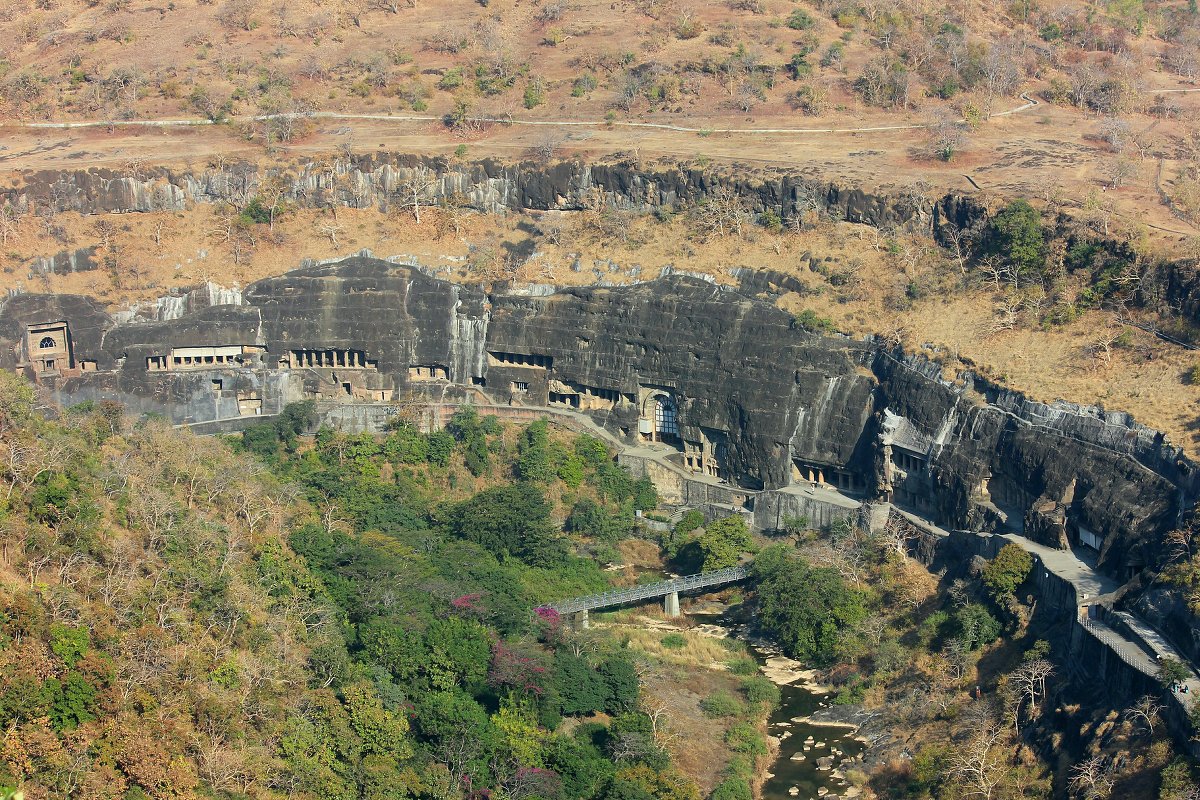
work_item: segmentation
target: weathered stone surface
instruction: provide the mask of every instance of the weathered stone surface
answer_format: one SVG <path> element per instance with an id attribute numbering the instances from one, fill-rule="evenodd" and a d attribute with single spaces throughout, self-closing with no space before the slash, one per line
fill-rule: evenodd
<path id="1" fill-rule="evenodd" d="M 909 194 L 877 195 L 798 175 L 741 166 L 722 176 L 698 167 L 664 166 L 645 168 L 627 163 L 585 164 L 576 162 L 504 164 L 490 159 L 466 165 L 441 158 L 374 154 L 339 160 L 332 167 L 323 163 L 303 164 L 283 171 L 289 200 L 318 207 L 334 203 L 356 207 L 387 206 L 407 181 L 430 186 L 429 197 L 439 199 L 459 197 L 478 209 L 492 213 L 514 210 L 575 210 L 592 207 L 600 200 L 609 206 L 642 210 L 697 202 L 720 186 L 744 196 L 755 211 L 773 211 L 786 220 L 817 209 L 848 221 L 875 225 L 916 223 L 936 229 L 946 220 L 965 227 L 985 213 L 973 199 L 952 195 L 930 200 Z M 154 167 L 134 177 L 105 169 L 19 172 L 9 187 L 0 189 L 0 203 L 23 209 L 52 202 L 57 209 L 88 213 L 182 210 L 192 203 L 228 201 L 245 202 L 255 195 L 263 176 L 252 163 L 232 163 L 222 168 L 189 173 Z"/>
<path id="2" fill-rule="evenodd" d="M 67 274 L 71 273 L 96 270 L 98 266 L 94 259 L 95 253 L 95 247 L 86 247 L 73 250 L 60 252 L 53 256 L 35 258 L 29 265 L 30 275 Z"/>
<path id="3" fill-rule="evenodd" d="M 1102 541 L 1101 566 L 1121 577 L 1160 560 L 1162 537 L 1197 496 L 1196 466 L 1160 436 L 1119 413 L 1036 403 L 968 374 L 947 381 L 936 364 L 866 343 L 806 333 L 779 309 L 708 282 L 679 276 L 627 287 L 590 287 L 547 293 L 493 295 L 441 281 L 410 267 L 358 256 L 335 264 L 313 265 L 247 287 L 240 305 L 201 306 L 166 321 L 117 323 L 86 298 L 29 295 L 10 298 L 0 308 L 0 336 L 15 345 L 27 324 L 67 319 L 78 357 L 95 360 L 98 371 L 46 383 L 66 402 L 107 397 L 187 423 L 276 410 L 286 402 L 310 396 L 343 400 L 395 399 L 412 390 L 443 399 L 485 390 L 496 403 L 546 404 L 554 393 L 590 398 L 581 409 L 614 432 L 635 441 L 652 392 L 667 394 L 677 403 L 681 439 L 692 447 L 707 443 L 732 485 L 712 489 L 730 502 L 755 496 L 751 490 L 792 485 L 794 465 L 856 477 L 869 493 L 891 490 L 880 477 L 901 446 L 913 447 L 919 509 L 945 527 L 992 529 L 1008 524 L 1059 545 L 1085 527 Z M 244 365 L 179 372 L 147 370 L 147 359 L 182 347 L 248 346 L 255 349 Z M 362 352 L 370 365 L 291 368 L 291 351 Z M 903 441 L 882 445 L 880 435 L 884 412 L 903 421 Z M 756 521 L 806 511 L 800 491 L 793 506 L 753 508 Z M 0 354 L 12 366 L 11 349 Z"/>

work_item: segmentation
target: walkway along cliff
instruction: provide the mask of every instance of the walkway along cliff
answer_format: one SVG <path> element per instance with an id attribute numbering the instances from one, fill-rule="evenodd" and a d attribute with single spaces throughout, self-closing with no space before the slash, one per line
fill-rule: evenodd
<path id="1" fill-rule="evenodd" d="M 803 514 L 818 522 L 858 512 L 863 500 L 885 500 L 951 530 L 1013 531 L 1050 548 L 1091 548 L 1099 570 L 1120 584 L 1162 565 L 1164 537 L 1194 505 L 1198 490 L 1195 465 L 1161 436 L 1118 412 L 1034 402 L 968 374 L 946 377 L 938 365 L 870 342 L 810 334 L 773 306 L 704 281 L 676 276 L 627 287 L 585 287 L 546 294 L 494 293 L 437 280 L 416 269 L 370 258 L 358 257 L 298 270 L 251 285 L 243 293 L 211 298 L 164 321 L 116 320 L 91 300 L 76 296 L 16 295 L 0 305 L 0 367 L 21 370 L 66 404 L 109 398 L 133 411 L 161 413 L 179 425 L 255 419 L 305 398 L 322 401 L 343 424 L 367 429 L 402 404 L 476 402 L 523 410 L 548 409 L 585 422 L 625 445 L 623 463 L 652 477 L 678 503 L 748 514 L 759 528 L 779 528 L 785 516 Z M 1155 621 L 1170 629 L 1179 648 L 1195 659 L 1200 650 L 1187 619 Z"/>

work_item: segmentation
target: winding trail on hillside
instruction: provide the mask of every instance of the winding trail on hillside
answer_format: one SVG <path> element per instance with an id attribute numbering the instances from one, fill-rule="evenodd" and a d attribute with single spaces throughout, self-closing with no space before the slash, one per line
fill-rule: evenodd
<path id="1" fill-rule="evenodd" d="M 480 117 L 477 121 L 516 126 L 541 127 L 616 127 L 659 130 L 706 135 L 715 134 L 852 134 L 930 129 L 936 123 L 927 123 L 839 128 L 730 128 L 696 127 L 666 123 L 593 120 L 528 120 L 508 117 Z M 46 129 L 113 128 L 118 127 L 198 127 L 218 124 L 209 119 L 197 118 L 177 119 L 91 120 L 72 122 L 7 122 L 4 126 L 35 130 Z M 312 119 L 411 122 L 442 122 L 446 117 L 433 115 L 344 113 L 336 112 L 302 112 L 265 115 L 246 115 L 228 118 L 233 122 L 259 122 L 274 119 Z M 989 119 L 1011 116 L 1025 112 L 1043 104 L 1026 91 L 1018 96 L 1025 102 L 1010 109 L 988 114 Z M 1199 87 L 1144 90 L 1142 94 L 1193 93 L 1200 92 Z"/>
<path id="2" fill-rule="evenodd" d="M 845 128 L 728 128 L 694 127 L 664 123 L 592 120 L 525 120 L 508 117 L 501 118 L 483 117 L 476 121 L 516 126 L 547 127 L 616 127 L 664 130 L 675 132 L 703 134 L 850 134 L 930 129 L 934 123 L 925 123 Z M 131 127 L 197 127 L 217 124 L 210 119 L 186 118 L 181 119 L 111 120 L 93 120 L 73 122 L 47 122 L 5 123 L 9 126 L 30 129 L 65 129 Z M 267 115 L 230 117 L 232 122 L 258 122 L 276 119 L 322 119 L 352 121 L 439 122 L 444 121 L 444 116 L 397 114 L 351 114 L 335 112 L 305 112 Z M 1009 116 L 1023 112 L 1042 104 L 1027 93 L 1021 93 L 1023 104 L 1007 110 L 989 114 L 989 118 Z"/>

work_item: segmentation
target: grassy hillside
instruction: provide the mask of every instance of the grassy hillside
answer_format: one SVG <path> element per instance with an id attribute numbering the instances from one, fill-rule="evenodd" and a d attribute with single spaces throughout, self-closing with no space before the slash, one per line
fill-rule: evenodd
<path id="1" fill-rule="evenodd" d="M 11 112 L 34 118 L 73 116 L 117 119 L 186 113 L 212 117 L 286 110 L 393 111 L 456 115 L 466 125 L 473 111 L 494 115 L 531 110 L 547 116 L 647 113 L 729 116 L 824 115 L 858 105 L 901 110 L 933 103 L 971 115 L 1013 96 L 1031 79 L 1049 83 L 1064 101 L 1108 113 L 1141 107 L 1136 91 L 1197 79 L 1197 10 L 1181 0 L 1114 0 L 1104 3 L 925 4 L 890 0 L 731 0 L 715 2 L 560 0 L 429 3 L 422 0 L 346 0 L 275 5 L 257 0 L 179 0 L 165 4 L 135 0 L 13 0 L 2 11 L 9 33 L 4 52 L 2 94 Z M 275 133 L 286 140 L 297 131 L 281 127 Z"/>
<path id="2" fill-rule="evenodd" d="M 464 414 L 449 432 L 425 436 L 403 427 L 383 440 L 323 433 L 313 446 L 297 447 L 303 406 L 277 425 L 254 429 L 240 442 L 201 441 L 152 419 L 134 423 L 109 404 L 73 408 L 49 419 L 28 385 L 0 375 L 0 452 L 4 457 L 0 535 L 0 785 L 20 786 L 28 798 L 450 798 L 494 792 L 509 798 L 698 798 L 696 786 L 677 772 L 641 708 L 634 660 L 622 645 L 600 636 L 580 640 L 551 615 L 530 613 L 539 602 L 608 585 L 596 562 L 576 552 L 615 553 L 609 544 L 631 532 L 633 506 L 655 503 L 652 493 L 613 465 L 595 440 L 560 440 L 540 424 L 518 434 Z M 561 520 L 582 497 L 590 497 L 592 528 L 576 522 L 564 537 Z"/>

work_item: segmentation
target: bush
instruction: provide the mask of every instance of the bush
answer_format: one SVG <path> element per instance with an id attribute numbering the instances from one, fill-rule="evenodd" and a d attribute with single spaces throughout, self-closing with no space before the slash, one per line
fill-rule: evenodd
<path id="1" fill-rule="evenodd" d="M 724 780 L 714 788 L 710 796 L 710 800 L 752 800 L 752 791 L 747 781 L 741 778 L 733 777 Z"/>
<path id="2" fill-rule="evenodd" d="M 810 309 L 806 309 L 795 315 L 793 319 L 796 325 L 806 331 L 814 333 L 831 333 L 835 331 L 835 327 L 834 322 L 830 319 L 819 315 Z"/>
<path id="3" fill-rule="evenodd" d="M 545 99 L 545 83 L 539 78 L 534 77 L 527 85 L 524 92 L 524 104 L 525 108 L 530 109 L 542 104 Z"/>
<path id="4" fill-rule="evenodd" d="M 744 711 L 742 703 L 731 693 L 721 690 L 700 701 L 699 706 L 702 712 L 707 716 L 712 718 L 733 717 L 741 715 Z"/>
<path id="5" fill-rule="evenodd" d="M 768 754 L 768 748 L 764 737 L 754 726 L 747 722 L 739 722 L 730 727 L 726 732 L 724 739 L 726 743 L 734 752 L 743 753 L 753 756 L 763 756 Z"/>
<path id="6" fill-rule="evenodd" d="M 671 650 L 676 650 L 681 649 L 687 646 L 687 639 L 682 634 L 676 633 L 671 633 L 662 637 L 660 644 L 664 647 Z"/>
<path id="7" fill-rule="evenodd" d="M 572 85 L 571 97 L 583 97 L 597 88 L 598 83 L 595 77 L 590 73 L 585 73 L 575 79 Z"/>
<path id="8" fill-rule="evenodd" d="M 744 676 L 756 675 L 758 672 L 758 665 L 753 659 L 747 658 L 739 658 L 727 662 L 728 667 L 730 672 L 735 675 Z"/>
<path id="9" fill-rule="evenodd" d="M 795 9 L 788 18 L 785 23 L 787 27 L 796 30 L 806 30 L 810 28 L 816 23 L 812 16 L 802 9 Z"/>
<path id="10" fill-rule="evenodd" d="M 779 687 L 763 676 L 753 676 L 742 680 L 741 688 L 748 702 L 754 704 L 763 704 L 770 709 L 777 708 L 781 700 L 781 692 Z"/>

